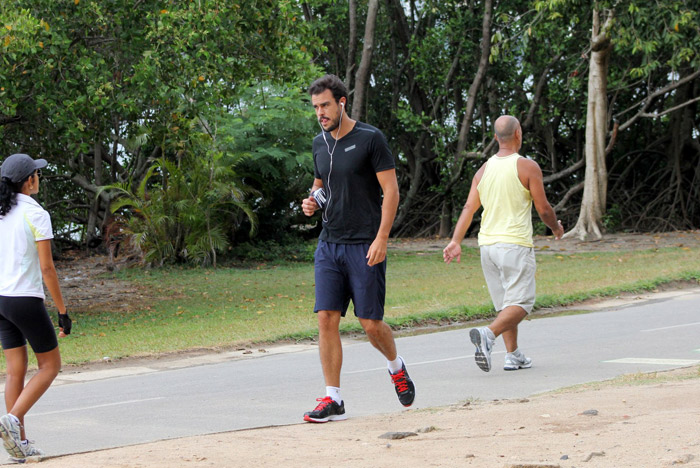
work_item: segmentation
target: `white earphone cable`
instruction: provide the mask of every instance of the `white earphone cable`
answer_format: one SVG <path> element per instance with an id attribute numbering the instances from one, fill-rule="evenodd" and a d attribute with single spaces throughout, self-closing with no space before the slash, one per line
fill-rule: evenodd
<path id="1" fill-rule="evenodd" d="M 333 165 L 333 155 L 335 151 L 339 138 L 338 138 L 342 125 L 342 119 L 344 112 L 344 105 L 345 104 L 341 103 L 341 113 L 338 126 L 338 130 L 336 134 L 335 142 L 332 151 L 326 138 L 325 131 L 322 126 L 322 134 L 327 147 L 328 152 L 330 157 L 330 164 L 329 173 L 327 179 L 328 187 L 326 187 L 328 195 L 326 205 L 322 212 L 322 218 L 323 222 L 328 223 L 327 212 L 331 202 L 332 194 L 330 184 L 331 177 Z"/>

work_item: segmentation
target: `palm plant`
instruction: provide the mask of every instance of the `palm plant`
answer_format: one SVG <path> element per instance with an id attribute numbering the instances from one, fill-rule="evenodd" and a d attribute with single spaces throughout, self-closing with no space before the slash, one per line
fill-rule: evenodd
<path id="1" fill-rule="evenodd" d="M 124 211 L 129 213 L 125 233 L 130 239 L 131 245 L 139 251 L 145 264 L 162 266 L 166 263 L 184 262 L 217 266 L 217 253 L 226 251 L 235 232 L 246 218 L 252 235 L 257 224 L 256 217 L 245 200 L 250 191 L 238 181 L 233 167 L 220 164 L 223 156 L 220 152 L 212 150 L 201 157 L 180 150 L 175 161 L 162 157 L 155 160 L 143 179 L 138 184 L 133 181 L 104 187 L 113 191 L 114 200 L 111 205 L 111 212 Z"/>

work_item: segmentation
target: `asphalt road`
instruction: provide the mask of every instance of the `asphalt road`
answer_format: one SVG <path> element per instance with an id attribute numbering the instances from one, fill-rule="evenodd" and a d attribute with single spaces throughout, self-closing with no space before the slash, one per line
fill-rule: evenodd
<path id="1" fill-rule="evenodd" d="M 317 350 L 313 345 L 274 348 L 266 353 L 212 355 L 159 366 L 142 365 L 60 376 L 56 383 L 28 414 L 26 420 L 29 436 L 49 455 L 74 453 L 172 438 L 267 426 L 301 423 L 304 411 L 312 410 L 325 391 Z M 476 367 L 473 357 L 474 349 L 468 338 L 468 328 L 397 338 L 398 348 L 417 387 L 417 397 L 412 409 L 461 403 L 471 399 L 485 400 L 519 398 L 575 384 L 608 379 L 624 374 L 664 370 L 700 363 L 700 287 L 610 306 L 595 312 L 541 318 L 523 322 L 520 328 L 520 347 L 533 361 L 533 368 L 514 372 L 503 372 L 504 345 L 499 337 L 493 355 L 494 370 L 487 374 Z M 365 342 L 351 342 L 344 345 L 345 358 L 341 386 L 349 417 L 404 411 L 397 399 L 381 355 Z"/>

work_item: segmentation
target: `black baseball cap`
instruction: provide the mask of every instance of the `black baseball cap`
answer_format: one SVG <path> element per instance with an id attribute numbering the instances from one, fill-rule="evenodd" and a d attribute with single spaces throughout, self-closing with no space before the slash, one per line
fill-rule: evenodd
<path id="1" fill-rule="evenodd" d="M 9 179 L 13 183 L 21 182 L 37 170 L 46 167 L 48 163 L 45 159 L 32 159 L 29 155 L 18 153 L 10 156 L 5 159 L 0 167 L 0 177 Z"/>

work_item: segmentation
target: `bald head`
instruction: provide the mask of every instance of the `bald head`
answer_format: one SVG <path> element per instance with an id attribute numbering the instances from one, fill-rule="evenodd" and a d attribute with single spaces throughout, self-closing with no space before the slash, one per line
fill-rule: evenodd
<path id="1" fill-rule="evenodd" d="M 496 136 L 500 144 L 513 142 L 516 136 L 516 132 L 520 129 L 520 124 L 517 118 L 509 115 L 503 115 L 498 118 L 495 123 L 494 126 Z"/>

